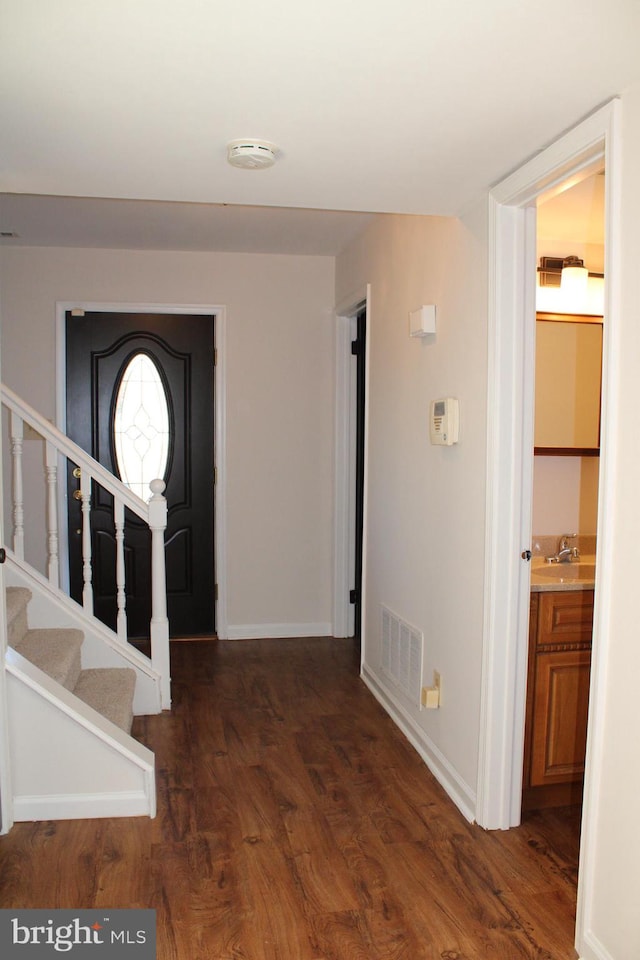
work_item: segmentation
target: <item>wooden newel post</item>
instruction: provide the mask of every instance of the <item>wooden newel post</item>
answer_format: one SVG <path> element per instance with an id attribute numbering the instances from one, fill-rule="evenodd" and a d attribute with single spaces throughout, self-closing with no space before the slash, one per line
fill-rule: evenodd
<path id="1" fill-rule="evenodd" d="M 162 479 L 155 479 L 149 484 L 152 495 L 148 503 L 149 513 L 149 525 L 151 532 L 151 570 L 152 612 L 150 626 L 151 652 L 152 665 L 161 678 L 162 709 L 170 709 L 171 704 L 170 681 L 169 624 L 167 616 L 165 550 L 164 535 L 167 524 L 167 502 L 163 494 L 166 485 Z"/>

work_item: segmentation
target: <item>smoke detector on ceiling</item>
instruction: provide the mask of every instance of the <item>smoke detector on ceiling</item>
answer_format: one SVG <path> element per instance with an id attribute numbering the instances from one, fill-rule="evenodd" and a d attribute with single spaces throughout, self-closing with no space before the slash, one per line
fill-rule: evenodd
<path id="1" fill-rule="evenodd" d="M 274 144 L 267 141 L 255 139 L 239 139 L 228 142 L 227 147 L 227 160 L 233 166 L 245 169 L 263 169 L 271 166 L 275 163 L 278 151 Z"/>

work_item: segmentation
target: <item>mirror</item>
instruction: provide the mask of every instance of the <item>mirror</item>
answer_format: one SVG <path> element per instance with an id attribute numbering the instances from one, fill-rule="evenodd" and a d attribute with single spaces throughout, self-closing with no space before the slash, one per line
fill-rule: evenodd
<path id="1" fill-rule="evenodd" d="M 601 374 L 602 362 L 602 317 L 538 313 L 536 323 L 536 368 L 534 451 L 539 455 L 599 455 Z"/>

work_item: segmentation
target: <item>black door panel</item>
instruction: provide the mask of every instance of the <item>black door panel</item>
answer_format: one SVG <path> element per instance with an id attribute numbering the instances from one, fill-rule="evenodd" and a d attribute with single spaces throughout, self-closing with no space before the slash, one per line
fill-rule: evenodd
<path id="1" fill-rule="evenodd" d="M 148 354 L 160 372 L 168 402 L 171 440 L 165 477 L 169 519 L 165 537 L 166 546 L 168 609 L 171 636 L 211 635 L 214 631 L 213 506 L 214 419 L 213 414 L 213 317 L 158 314 L 86 313 L 82 316 L 67 315 L 67 434 L 117 477 L 118 473 L 113 434 L 116 389 L 131 358 L 138 353 Z M 116 551 L 112 497 L 100 488 L 92 492 L 91 513 L 95 614 L 111 627 L 115 627 L 116 611 L 115 559 Z M 150 534 L 143 522 L 125 511 L 125 557 L 128 631 L 131 638 L 148 637 L 150 614 Z M 82 594 L 81 505 L 71 496 L 78 483 L 69 469 L 69 515 L 70 579 L 72 595 L 79 600 Z"/>
<path id="2" fill-rule="evenodd" d="M 365 405 L 366 385 L 366 336 L 367 332 L 366 307 L 357 313 L 356 348 L 356 445 L 355 536 L 354 635 L 357 640 L 361 641 L 362 611 L 363 534 L 364 514 Z"/>

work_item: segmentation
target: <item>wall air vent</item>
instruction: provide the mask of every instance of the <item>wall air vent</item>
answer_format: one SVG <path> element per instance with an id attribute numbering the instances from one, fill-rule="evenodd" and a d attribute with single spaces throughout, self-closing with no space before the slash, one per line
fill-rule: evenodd
<path id="1" fill-rule="evenodd" d="M 414 703 L 419 705 L 422 681 L 422 671 L 424 636 L 422 632 L 408 624 L 383 605 L 381 605 L 381 627 L 382 635 L 381 666 L 383 671 Z"/>

